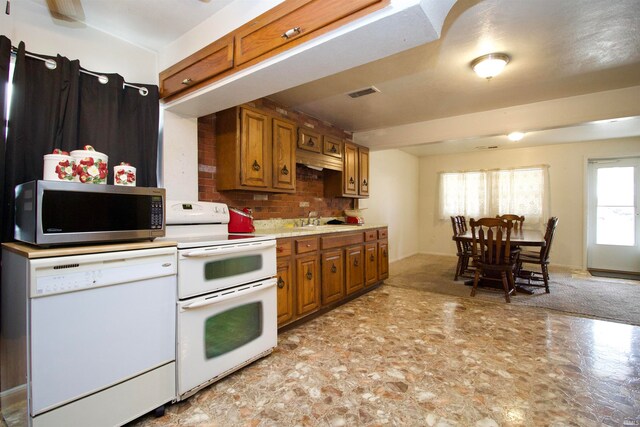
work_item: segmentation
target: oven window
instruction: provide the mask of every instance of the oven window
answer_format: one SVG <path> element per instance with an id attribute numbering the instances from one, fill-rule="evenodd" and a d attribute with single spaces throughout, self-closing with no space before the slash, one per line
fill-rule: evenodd
<path id="1" fill-rule="evenodd" d="M 242 274 L 261 270 L 263 261 L 262 256 L 258 254 L 259 255 L 250 255 L 208 262 L 205 266 L 205 270 L 204 274 L 206 280 L 212 280 L 236 276 Z"/>
<path id="2" fill-rule="evenodd" d="M 250 342 L 259 337 L 262 333 L 263 326 L 262 322 L 263 312 L 262 301 L 242 305 L 217 314 L 206 319 L 204 335 L 205 343 L 205 355 L 206 359 L 214 358 L 230 352 Z"/>

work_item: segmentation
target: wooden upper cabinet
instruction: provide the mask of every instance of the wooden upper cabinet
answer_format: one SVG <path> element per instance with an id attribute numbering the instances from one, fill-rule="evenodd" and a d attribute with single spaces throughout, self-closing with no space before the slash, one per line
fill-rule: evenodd
<path id="1" fill-rule="evenodd" d="M 270 186 L 271 182 L 269 158 L 271 159 L 270 152 L 271 144 L 268 143 L 269 131 L 269 119 L 267 115 L 261 113 L 250 109 L 241 108 L 241 122 L 240 161 L 241 169 L 240 178 L 242 186 L 247 187 L 261 188 Z"/>
<path id="2" fill-rule="evenodd" d="M 351 144 L 345 144 L 344 170 L 343 183 L 344 187 L 343 192 L 346 195 L 358 195 L 358 150 L 356 146 Z"/>
<path id="3" fill-rule="evenodd" d="M 287 45 L 308 40 L 317 35 L 318 31 L 342 20 L 368 7 L 380 3 L 387 3 L 381 0 L 287 0 L 238 29 L 235 33 L 235 56 L 236 64 L 239 65 L 282 47 L 287 48 Z"/>
<path id="4" fill-rule="evenodd" d="M 160 97 L 164 98 L 182 91 L 190 87 L 194 86 L 223 72 L 232 69 L 234 65 L 233 55 L 234 53 L 234 39 L 233 35 L 227 35 L 211 44 L 160 73 L 159 77 L 160 85 Z"/>
<path id="5" fill-rule="evenodd" d="M 342 157 L 342 150 L 343 152 L 342 145 L 343 145 L 341 140 L 337 138 L 325 135 L 323 138 L 322 152 L 326 155 L 341 159 Z"/>
<path id="6" fill-rule="evenodd" d="M 218 190 L 255 190 L 271 192 L 295 192 L 295 125 L 287 121 L 275 118 L 262 111 L 246 106 L 230 108 L 216 113 L 216 149 L 217 161 L 216 184 Z"/>
<path id="7" fill-rule="evenodd" d="M 361 196 L 369 196 L 369 149 L 364 147 L 358 147 L 358 157 L 359 179 L 358 194 Z"/>
<path id="8" fill-rule="evenodd" d="M 321 144 L 321 138 L 320 134 L 305 128 L 299 128 L 298 133 L 298 142 L 297 144 L 298 148 L 308 151 L 316 153 L 320 153 L 322 149 Z"/>
<path id="9" fill-rule="evenodd" d="M 296 126 L 292 123 L 274 118 L 272 123 L 273 139 L 272 145 L 273 163 L 273 188 L 288 190 L 295 190 L 296 182 L 296 158 L 295 154 Z"/>

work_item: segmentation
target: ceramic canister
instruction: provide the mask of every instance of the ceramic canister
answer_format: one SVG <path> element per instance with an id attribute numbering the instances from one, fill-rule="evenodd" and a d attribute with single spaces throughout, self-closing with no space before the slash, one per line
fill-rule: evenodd
<path id="1" fill-rule="evenodd" d="M 71 155 L 57 154 L 44 154 L 43 178 L 44 180 L 59 181 L 64 181 L 71 182 L 75 180 L 75 160 Z"/>
<path id="2" fill-rule="evenodd" d="M 136 186 L 136 168 L 127 164 L 121 164 L 114 167 L 114 185 L 132 186 Z"/>
<path id="3" fill-rule="evenodd" d="M 106 184 L 108 172 L 108 157 L 106 154 L 91 150 L 84 149 L 86 150 L 75 150 L 71 152 L 71 156 L 76 160 L 76 180 L 83 183 L 102 184 Z"/>

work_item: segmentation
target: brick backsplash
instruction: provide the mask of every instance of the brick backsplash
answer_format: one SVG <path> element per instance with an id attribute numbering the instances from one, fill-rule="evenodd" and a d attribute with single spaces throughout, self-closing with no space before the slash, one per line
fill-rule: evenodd
<path id="1" fill-rule="evenodd" d="M 296 194 L 284 194 L 250 191 L 217 191 L 216 186 L 216 157 L 215 114 L 198 118 L 198 196 L 200 201 L 221 202 L 233 207 L 242 208 L 247 207 L 252 208 L 254 219 L 289 218 L 307 217 L 310 211 L 317 212 L 318 216 L 327 217 L 342 216 L 344 209 L 353 208 L 353 200 L 346 198 L 324 198 L 324 171 L 315 171 L 300 164 L 296 165 Z M 273 114 L 291 120 L 299 125 L 312 124 L 317 131 L 350 140 L 351 135 L 327 123 L 307 115 L 287 109 L 267 99 L 260 99 L 250 104 Z"/>

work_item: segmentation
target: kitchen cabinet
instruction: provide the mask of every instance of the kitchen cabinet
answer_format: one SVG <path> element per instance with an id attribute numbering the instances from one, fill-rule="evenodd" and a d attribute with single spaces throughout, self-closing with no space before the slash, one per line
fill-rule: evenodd
<path id="1" fill-rule="evenodd" d="M 388 240 L 378 241 L 378 279 L 383 280 L 389 277 L 389 270 L 388 247 Z"/>
<path id="2" fill-rule="evenodd" d="M 296 267 L 297 315 L 301 316 L 309 314 L 319 308 L 320 304 L 320 284 L 318 256 L 315 254 L 300 257 L 296 259 Z"/>
<path id="3" fill-rule="evenodd" d="M 349 295 L 364 288 L 364 247 L 361 245 L 346 248 L 346 263 L 345 270 L 346 294 Z"/>
<path id="4" fill-rule="evenodd" d="M 323 137 L 322 154 L 340 159 L 342 158 L 343 144 L 341 140 L 337 138 L 331 136 L 325 135 Z"/>
<path id="5" fill-rule="evenodd" d="M 317 235 L 302 236 L 295 238 L 278 238 L 276 250 L 277 258 L 278 312 L 278 327 L 299 321 L 312 314 L 325 312 L 373 288 L 382 281 L 381 271 L 388 276 L 388 253 L 387 228 L 383 227 L 358 231 L 334 232 Z M 380 261 L 384 258 L 385 264 L 380 266 Z M 386 240 L 378 240 L 381 236 Z"/>
<path id="6" fill-rule="evenodd" d="M 163 98 L 176 94 L 190 87 L 195 86 L 233 68 L 234 64 L 233 54 L 234 52 L 234 39 L 233 35 L 227 35 L 202 49 L 160 73 L 159 77 L 160 87 L 160 97 Z"/>
<path id="7" fill-rule="evenodd" d="M 330 197 L 340 197 L 363 198 L 369 197 L 369 149 L 355 144 L 344 142 L 343 167 L 342 172 L 335 172 L 331 171 L 325 175 L 325 196 Z"/>
<path id="8" fill-rule="evenodd" d="M 272 117 L 262 111 L 245 106 L 225 110 L 216 114 L 216 134 L 217 168 L 216 183 L 218 190 L 255 190 L 273 192 L 295 192 L 295 125 L 285 120 Z"/>
<path id="9" fill-rule="evenodd" d="M 377 243 L 372 243 L 365 245 L 365 285 L 368 286 L 375 284 L 378 280 L 378 247 Z"/>
<path id="10" fill-rule="evenodd" d="M 322 305 L 326 305 L 338 301 L 343 298 L 345 294 L 344 283 L 344 272 L 343 253 L 342 249 L 338 249 L 322 253 L 321 259 L 322 274 L 321 281 L 321 299 Z"/>
<path id="11" fill-rule="evenodd" d="M 312 38 L 315 32 L 333 23 L 349 16 L 367 7 L 382 2 L 378 0 L 290 0 L 284 2 L 245 25 L 235 32 L 235 57 L 237 64 L 241 64 L 280 48 L 286 48 Z"/>
<path id="12" fill-rule="evenodd" d="M 285 0 L 285 1 L 165 70 L 159 74 L 161 98 L 172 101 L 230 75 L 289 49 L 388 5 L 391 0 Z"/>
<path id="13" fill-rule="evenodd" d="M 320 134 L 305 128 L 299 128 L 298 135 L 298 148 L 307 151 L 316 153 L 320 153 L 322 149 L 321 144 L 321 138 Z"/>

